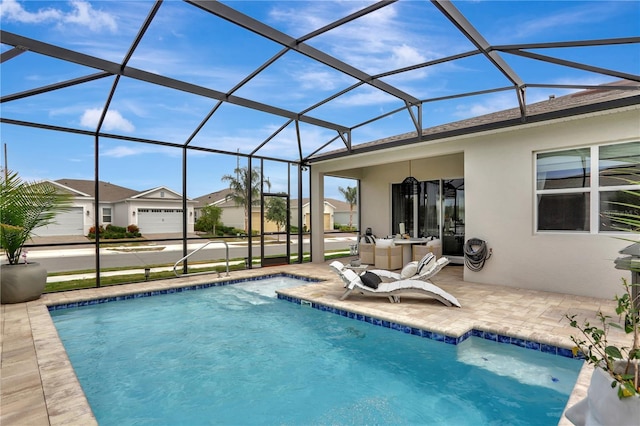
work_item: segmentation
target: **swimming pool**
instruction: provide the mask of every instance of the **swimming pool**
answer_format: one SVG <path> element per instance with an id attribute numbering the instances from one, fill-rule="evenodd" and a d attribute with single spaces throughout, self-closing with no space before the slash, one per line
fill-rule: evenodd
<path id="1" fill-rule="evenodd" d="M 100 425 L 151 424 L 482 424 L 557 424 L 582 364 L 575 360 L 475 338 L 453 345 L 407 335 L 389 329 L 275 299 L 264 282 L 251 281 L 232 285 L 71 309 L 54 310 L 50 313 Z M 299 281 L 277 278 L 276 286 L 300 285 Z"/>

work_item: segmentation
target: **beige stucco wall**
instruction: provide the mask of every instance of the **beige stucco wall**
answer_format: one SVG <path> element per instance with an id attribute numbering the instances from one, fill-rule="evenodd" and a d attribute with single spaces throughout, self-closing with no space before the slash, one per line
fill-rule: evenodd
<path id="1" fill-rule="evenodd" d="M 526 130 L 517 130 L 475 138 L 465 149 L 466 238 L 477 237 L 487 240 L 493 251 L 493 256 L 481 272 L 465 271 L 465 280 L 600 297 L 609 298 L 618 291 L 621 276 L 630 277 L 630 273 L 616 270 L 613 263 L 618 251 L 630 244 L 605 234 L 559 233 L 536 233 L 534 229 L 535 185 L 534 155 L 535 151 L 636 140 L 640 137 L 640 113 L 636 110 L 618 114 L 607 114 L 532 127 Z"/>
<path id="2" fill-rule="evenodd" d="M 613 263 L 619 250 L 629 244 L 610 235 L 563 233 L 536 233 L 534 229 L 535 190 L 534 183 L 534 155 L 535 151 L 636 140 L 640 139 L 640 107 L 560 120 L 427 143 L 312 164 L 312 182 L 324 175 L 342 175 L 361 179 L 362 230 L 370 226 L 377 235 L 391 234 L 390 184 L 400 182 L 410 173 L 407 161 L 411 157 L 411 174 L 419 180 L 465 177 L 466 238 L 477 237 L 486 240 L 494 252 L 480 273 L 465 269 L 464 281 L 503 285 L 589 296 L 609 298 L 619 290 L 621 276 L 630 277 L 630 272 L 615 270 Z"/>

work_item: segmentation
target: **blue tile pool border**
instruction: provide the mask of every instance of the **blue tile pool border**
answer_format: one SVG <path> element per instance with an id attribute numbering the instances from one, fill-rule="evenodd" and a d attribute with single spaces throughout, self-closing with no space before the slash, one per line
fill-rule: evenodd
<path id="1" fill-rule="evenodd" d="M 231 285 L 244 282 L 264 280 L 265 279 L 286 277 L 308 282 L 319 282 L 323 280 L 287 273 L 275 273 L 252 277 L 248 277 L 207 283 L 197 284 L 187 286 L 148 291 L 138 292 L 122 295 L 91 299 L 74 302 L 54 304 L 47 306 L 49 312 L 64 309 L 76 308 L 85 306 L 89 306 L 112 302 L 135 299 L 140 298 L 199 290 L 215 287 Z"/>
<path id="2" fill-rule="evenodd" d="M 277 298 L 283 300 L 296 304 L 309 306 L 320 311 L 327 312 L 390 329 L 449 344 L 456 345 L 466 340 L 470 337 L 478 337 L 504 344 L 512 344 L 526 349 L 574 359 L 585 359 L 581 354 L 574 356 L 573 350 L 556 346 L 499 334 L 492 332 L 475 329 L 470 330 L 458 337 L 451 336 L 386 320 L 379 319 L 374 317 L 353 312 L 329 306 L 315 302 L 311 302 L 278 293 Z"/>

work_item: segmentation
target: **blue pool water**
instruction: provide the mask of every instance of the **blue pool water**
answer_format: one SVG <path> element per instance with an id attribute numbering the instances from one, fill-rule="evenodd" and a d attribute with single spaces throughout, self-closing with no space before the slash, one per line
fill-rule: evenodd
<path id="1" fill-rule="evenodd" d="M 298 280 L 284 277 L 192 291 L 54 311 L 50 312 L 82 386 L 100 425 L 177 425 L 236 424 L 339 425 L 370 424 L 387 425 L 420 424 L 443 425 L 557 425 L 582 363 L 578 361 L 473 337 L 456 346 L 438 342 L 276 299 L 273 287 L 305 284 Z"/>

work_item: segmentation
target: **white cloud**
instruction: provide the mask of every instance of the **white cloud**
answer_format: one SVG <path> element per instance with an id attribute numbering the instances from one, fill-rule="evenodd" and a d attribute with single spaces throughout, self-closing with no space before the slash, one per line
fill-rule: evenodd
<path id="1" fill-rule="evenodd" d="M 117 24 L 113 16 L 103 11 L 93 9 L 90 3 L 78 0 L 79 1 L 72 1 L 71 5 L 74 10 L 69 13 L 64 15 L 63 20 L 64 24 L 76 24 L 80 26 L 86 27 L 95 32 L 101 31 L 104 28 L 112 32 L 117 31 Z"/>
<path id="2" fill-rule="evenodd" d="M 360 106 L 379 105 L 397 101 L 397 98 L 379 90 L 375 90 L 369 87 L 365 87 L 363 90 L 359 90 L 344 95 L 338 98 L 334 102 L 337 104 L 345 106 Z"/>
<path id="3" fill-rule="evenodd" d="M 333 74 L 327 71 L 317 70 L 312 70 L 307 72 L 303 72 L 295 75 L 296 79 L 301 82 L 301 89 L 312 89 L 333 90 L 336 86 L 336 82 Z"/>
<path id="4" fill-rule="evenodd" d="M 133 132 L 135 129 L 134 125 L 128 120 L 123 117 L 117 110 L 108 110 L 103 125 L 103 130 L 107 131 L 118 130 L 128 132 Z M 95 129 L 98 123 L 102 113 L 102 109 L 97 108 L 85 110 L 81 118 L 80 122 L 82 126 Z"/>
<path id="5" fill-rule="evenodd" d="M 117 24 L 114 16 L 106 12 L 94 9 L 92 5 L 88 2 L 80 0 L 73 0 L 69 4 L 73 10 L 66 12 L 56 8 L 41 8 L 34 12 L 28 11 L 16 0 L 4 0 L 0 6 L 0 17 L 4 20 L 22 23 L 35 24 L 50 22 L 54 23 L 61 28 L 70 24 L 88 28 L 92 31 L 97 32 L 105 29 L 113 32 L 117 32 Z M 36 3 L 31 1 L 30 5 Z"/>
<path id="6" fill-rule="evenodd" d="M 134 149 L 130 147 L 124 146 L 119 146 L 103 151 L 100 155 L 104 157 L 120 158 L 137 155 L 142 154 L 143 150 L 138 149 Z"/>
<path id="7" fill-rule="evenodd" d="M 573 7 L 572 2 L 567 2 L 570 7 L 559 9 L 554 9 L 546 14 L 530 19 L 524 16 L 517 18 L 519 25 L 508 25 L 509 29 L 502 34 L 503 38 L 511 43 L 515 38 L 529 38 L 534 36 L 538 36 L 550 33 L 561 33 L 565 29 L 570 29 L 576 27 L 587 27 L 608 19 L 612 16 L 624 11 L 624 2 L 587 2 Z M 515 17 L 508 18 L 513 21 Z M 541 8 L 540 11 L 545 10 Z"/>
<path id="8" fill-rule="evenodd" d="M 103 149 L 100 154 L 101 157 L 120 158 L 143 155 L 146 156 L 158 155 L 158 159 L 162 157 L 173 158 L 181 158 L 181 153 L 174 149 L 166 147 L 143 144 L 137 144 L 133 143 L 128 145 L 118 145 L 107 149 Z"/>
<path id="9" fill-rule="evenodd" d="M 4 20 L 26 23 L 39 23 L 59 20 L 62 16 L 62 12 L 56 9 L 48 8 L 39 9 L 37 12 L 29 12 L 24 9 L 21 4 L 14 0 L 4 0 L 0 5 L 0 18 Z"/>
<path id="10" fill-rule="evenodd" d="M 480 102 L 469 104 L 461 104 L 457 106 L 454 115 L 455 116 L 462 119 L 479 116 L 516 107 L 518 103 L 516 96 L 513 92 L 508 94 L 500 94 L 486 97 Z"/>
<path id="11" fill-rule="evenodd" d="M 313 39 L 310 44 L 324 47 L 334 55 L 348 63 L 373 74 L 414 64 L 424 62 L 427 56 L 434 56 L 426 46 L 434 45 L 410 32 L 404 19 L 400 14 L 398 5 L 393 4 L 366 15 L 343 26 L 334 29 Z M 336 8 L 344 7 L 353 10 L 345 10 L 341 13 L 350 13 L 363 7 L 366 3 L 356 2 L 311 2 L 306 9 L 302 10 L 298 7 L 289 9 L 275 9 L 271 11 L 270 18 L 286 24 L 290 33 L 299 34 L 307 33 L 336 19 Z"/>

